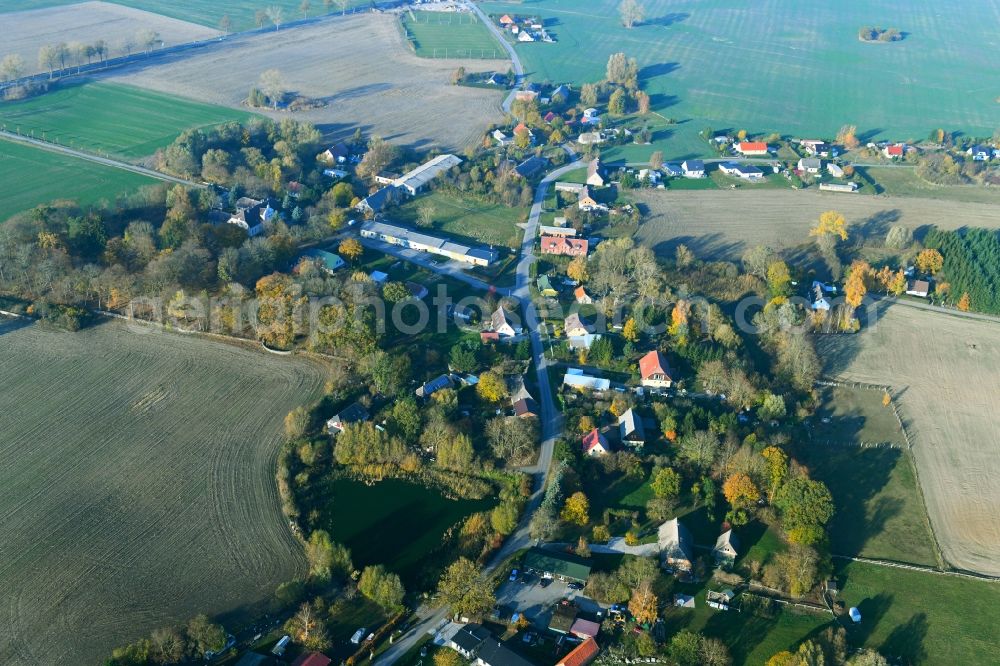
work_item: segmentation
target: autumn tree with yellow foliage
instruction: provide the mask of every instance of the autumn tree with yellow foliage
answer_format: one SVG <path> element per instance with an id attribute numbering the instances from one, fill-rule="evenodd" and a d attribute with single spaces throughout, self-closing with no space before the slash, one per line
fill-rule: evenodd
<path id="1" fill-rule="evenodd" d="M 633 593 L 628 606 L 630 612 L 633 616 L 636 622 L 640 624 L 650 624 L 656 621 L 658 614 L 658 600 L 648 581 L 644 581 Z"/>
<path id="2" fill-rule="evenodd" d="M 589 500 L 583 492 L 578 491 L 566 499 L 560 515 L 562 519 L 570 523 L 582 526 L 589 522 Z"/>
<path id="3" fill-rule="evenodd" d="M 748 510 L 754 506 L 761 496 L 760 492 L 752 480 L 747 474 L 740 472 L 729 476 L 723 484 L 723 493 L 732 508 L 729 517 L 731 522 L 735 525 L 745 524 L 749 521 Z"/>
<path id="4" fill-rule="evenodd" d="M 935 274 L 941 270 L 943 266 L 943 257 L 937 249 L 925 249 L 918 254 L 915 262 L 918 269 L 924 273 Z"/>

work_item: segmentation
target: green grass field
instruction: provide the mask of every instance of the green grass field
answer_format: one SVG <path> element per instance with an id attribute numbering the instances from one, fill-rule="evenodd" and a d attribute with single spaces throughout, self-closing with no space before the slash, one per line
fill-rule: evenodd
<path id="1" fill-rule="evenodd" d="M 440 58 L 473 58 L 506 59 L 506 53 L 486 26 L 481 23 L 474 14 L 466 13 L 423 11 L 409 11 L 401 14 L 400 19 L 407 35 L 418 56 Z"/>
<path id="2" fill-rule="evenodd" d="M 126 159 L 136 159 L 151 155 L 158 149 L 166 147 L 185 129 L 247 119 L 252 114 L 223 107 L 199 103 L 126 85 L 98 82 L 89 82 L 64 86 L 41 96 L 21 101 L 0 104 L 0 125 L 9 131 L 44 139 L 73 147 Z"/>
<path id="3" fill-rule="evenodd" d="M 989 42 L 997 19 L 992 3 L 952 3 L 946 8 L 931 0 L 888 0 L 876 4 L 859 0 L 833 4 L 791 3 L 734 3 L 730 0 L 646 0 L 646 22 L 627 31 L 618 21 L 618 0 L 543 0 L 528 4 L 497 2 L 482 3 L 487 13 L 539 14 L 558 41 L 554 44 L 517 44 L 517 49 L 531 80 L 580 83 L 602 79 L 608 55 L 620 51 L 638 59 L 643 87 L 651 94 L 653 111 L 684 122 L 655 132 L 656 147 L 641 146 L 644 157 L 658 147 L 671 159 L 708 151 L 696 134 L 705 127 L 831 136 L 845 123 L 856 124 L 861 137 L 923 138 L 937 126 L 988 136 L 996 128 L 1000 107 L 994 100 L 1000 92 L 991 75 L 1000 67 L 1000 50 L 981 48 Z M 856 31 L 864 24 L 896 26 L 908 34 L 904 41 L 892 44 L 861 44 Z"/>
<path id="4" fill-rule="evenodd" d="M 837 561 L 838 567 L 835 573 L 842 586 L 841 598 L 850 606 L 857 606 L 862 614 L 862 624 L 847 629 L 851 644 L 862 644 L 878 649 L 894 663 L 921 664 L 959 664 L 996 663 L 996 627 L 1000 620 L 1000 583 L 974 580 L 857 563 Z"/>
<path id="5" fill-rule="evenodd" d="M 457 501 L 446 499 L 436 491 L 408 482 L 391 479 L 369 486 L 357 481 L 339 479 L 317 487 L 326 502 L 320 508 L 320 527 L 329 531 L 334 539 L 350 548 L 355 566 L 380 563 L 401 576 L 406 584 L 415 581 L 423 567 L 436 565 L 426 559 L 440 544 L 445 531 L 469 514 L 491 508 L 496 503 L 489 499 Z"/>
<path id="6" fill-rule="evenodd" d="M 301 0 L 271 0 L 261 4 L 249 3 L 242 0 L 214 0 L 210 3 L 203 0 L 172 0 L 168 3 L 161 0 L 109 0 L 114 3 L 174 18 L 217 28 L 223 16 L 228 15 L 232 22 L 234 30 L 245 30 L 257 27 L 255 21 L 255 12 L 259 9 L 273 6 L 280 7 L 283 11 L 283 21 L 302 19 Z M 80 0 L 5 0 L 0 6 L 0 13 L 36 9 L 73 4 Z M 310 0 L 311 7 L 308 16 L 313 17 L 327 12 L 322 0 Z M 370 6 L 369 0 L 347 0 L 347 9 Z M 330 9 L 334 14 L 342 11 L 336 1 Z"/>
<path id="7" fill-rule="evenodd" d="M 907 452 L 904 448 L 879 447 L 860 448 L 858 442 L 903 444 L 903 439 L 891 410 L 881 405 L 881 394 L 874 391 L 839 387 L 823 390 L 824 403 L 817 414 L 817 419 L 830 418 L 830 424 L 816 423 L 811 443 L 804 443 L 795 452 L 796 458 L 810 469 L 814 477 L 826 483 L 833 495 L 837 510 L 829 526 L 833 551 L 838 554 L 855 555 L 934 566 L 938 564 L 924 506 Z"/>
<path id="8" fill-rule="evenodd" d="M 0 222 L 15 214 L 57 199 L 72 199 L 83 205 L 93 204 L 103 199 L 113 200 L 116 195 L 160 182 L 141 175 L 58 154 L 10 141 L 0 140 L 0 183 L 4 184 L 3 211 L 0 215 Z"/>
<path id="9" fill-rule="evenodd" d="M 511 208 L 501 205 L 486 203 L 474 198 L 451 192 L 432 192 L 408 201 L 390 214 L 393 220 L 416 227 L 420 206 L 431 205 L 435 212 L 433 225 L 428 228 L 428 232 L 440 231 L 466 242 L 499 245 L 514 249 L 519 247 L 523 231 L 516 225 L 527 218 L 527 210 L 523 208 Z"/>

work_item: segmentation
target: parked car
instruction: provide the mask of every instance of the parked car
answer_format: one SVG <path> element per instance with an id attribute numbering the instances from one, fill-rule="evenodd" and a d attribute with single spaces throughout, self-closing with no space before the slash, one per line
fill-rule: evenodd
<path id="1" fill-rule="evenodd" d="M 585 585 L 581 583 L 576 581 L 573 581 L 568 584 L 568 588 L 575 590 L 583 590 Z"/>
<path id="2" fill-rule="evenodd" d="M 517 569 L 513 569 L 509 577 L 509 581 L 513 582 L 517 581 L 518 577 L 518 571 Z"/>
<path id="3" fill-rule="evenodd" d="M 544 588 L 551 584 L 552 580 L 551 578 L 545 578 L 543 577 L 540 582 L 540 587 Z"/>

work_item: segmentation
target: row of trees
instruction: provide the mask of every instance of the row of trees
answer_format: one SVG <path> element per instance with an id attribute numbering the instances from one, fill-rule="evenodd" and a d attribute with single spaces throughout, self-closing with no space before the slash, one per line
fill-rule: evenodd
<path id="1" fill-rule="evenodd" d="M 221 625 L 214 623 L 205 615 L 199 615 L 191 619 L 184 627 L 171 626 L 154 630 L 148 638 L 143 638 L 129 645 L 114 649 L 110 658 L 104 661 L 104 666 L 142 666 L 175 664 L 191 660 L 201 660 L 210 652 L 218 652 L 224 648 L 227 640 L 225 631 Z"/>

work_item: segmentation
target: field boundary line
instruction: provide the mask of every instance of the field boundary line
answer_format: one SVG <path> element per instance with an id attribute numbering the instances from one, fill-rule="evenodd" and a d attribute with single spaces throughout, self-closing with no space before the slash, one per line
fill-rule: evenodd
<path id="1" fill-rule="evenodd" d="M 143 167 L 71 148 L 55 143 L 12 133 L 5 130 L 0 130 L 0 139 L 31 146 L 49 152 L 62 154 L 108 167 L 131 172 L 151 178 L 198 189 L 204 189 L 206 185 Z"/>
<path id="2" fill-rule="evenodd" d="M 996 576 L 958 569 L 941 569 L 933 567 L 880 559 L 836 554 L 831 554 L 833 558 L 855 562 L 895 568 L 925 573 L 973 579 L 989 582 L 1000 582 L 1000 576 Z"/>
<path id="3" fill-rule="evenodd" d="M 879 391 L 890 396 L 890 404 L 892 408 L 901 432 L 907 445 L 906 457 L 914 477 L 917 492 L 924 510 L 923 514 L 923 521 L 930 535 L 934 553 L 940 571 L 946 571 L 951 568 L 945 558 L 936 533 L 929 517 L 929 511 L 923 489 L 918 467 L 913 453 L 914 443 L 907 430 L 906 425 L 895 398 L 896 393 L 892 386 L 859 382 L 847 382 L 839 380 L 831 379 L 814 382 L 818 385 L 835 387 L 837 386 L 855 388 L 864 390 Z"/>

